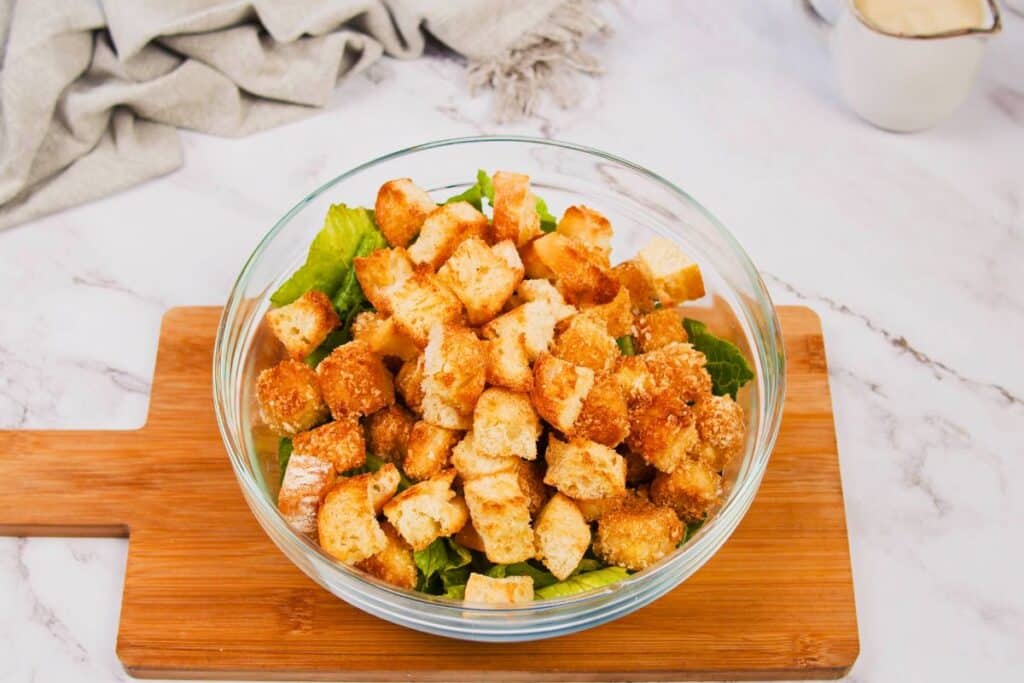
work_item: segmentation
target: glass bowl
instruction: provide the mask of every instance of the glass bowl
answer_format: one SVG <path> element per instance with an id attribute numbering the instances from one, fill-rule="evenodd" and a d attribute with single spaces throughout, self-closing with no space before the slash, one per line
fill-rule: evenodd
<path id="1" fill-rule="evenodd" d="M 334 595 L 375 616 L 416 630 L 467 640 L 512 642 L 553 637 L 590 628 L 638 609 L 667 593 L 698 570 L 726 541 L 748 509 L 758 489 L 779 429 L 785 388 L 785 362 L 779 323 L 768 293 L 752 262 L 725 228 L 691 197 L 655 173 L 612 155 L 573 144 L 523 137 L 479 137 L 438 141 L 401 150 L 348 170 L 306 196 L 274 225 L 245 264 L 223 310 L 214 351 L 213 384 L 220 431 L 245 500 L 269 537 L 298 568 Z M 409 177 L 440 201 L 473 184 L 477 168 L 510 170 L 530 174 L 534 188 L 556 216 L 573 204 L 585 204 L 608 216 L 614 228 L 612 262 L 628 258 L 657 234 L 675 241 L 702 266 L 708 295 L 689 309 L 718 335 L 735 341 L 752 362 L 756 376 L 737 396 L 749 420 L 745 449 L 726 472 L 723 503 L 682 547 L 653 566 L 617 583 L 574 596 L 503 608 L 486 608 L 396 588 L 334 560 L 309 539 L 292 531 L 274 506 L 279 480 L 275 440 L 259 423 L 253 388 L 259 371 L 277 361 L 281 352 L 262 324 L 270 293 L 299 266 L 331 203 L 372 206 L 379 186 L 390 178 Z"/>

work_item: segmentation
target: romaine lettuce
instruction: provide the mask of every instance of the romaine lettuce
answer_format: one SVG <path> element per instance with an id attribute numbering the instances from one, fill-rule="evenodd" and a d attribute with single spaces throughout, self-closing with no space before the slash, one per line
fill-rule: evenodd
<path id="1" fill-rule="evenodd" d="M 614 583 L 629 576 L 629 572 L 621 567 L 612 566 L 594 571 L 582 573 L 570 577 L 566 580 L 536 589 L 535 588 L 535 599 L 551 599 L 569 596 Z"/>
<path id="2" fill-rule="evenodd" d="M 754 377 L 754 373 L 742 353 L 736 345 L 712 334 L 704 323 L 687 317 L 683 323 L 691 344 L 707 358 L 707 370 L 712 380 L 712 390 L 715 395 L 731 395 L 734 400 L 740 388 Z"/>

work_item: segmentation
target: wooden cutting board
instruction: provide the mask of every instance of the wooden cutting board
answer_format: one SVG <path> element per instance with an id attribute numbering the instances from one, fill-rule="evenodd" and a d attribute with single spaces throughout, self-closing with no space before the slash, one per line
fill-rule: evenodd
<path id="1" fill-rule="evenodd" d="M 222 446 L 212 409 L 211 360 L 219 308 L 180 308 L 169 311 L 163 321 L 148 423 L 138 431 L 0 431 L 0 535 L 130 536 L 117 652 L 127 671 L 137 677 L 354 680 L 640 680 L 836 678 L 853 665 L 859 646 L 847 535 L 823 341 L 818 317 L 806 308 L 780 308 L 789 366 L 788 393 L 781 432 L 758 496 L 733 537 L 696 575 L 662 599 L 618 621 L 582 633 L 545 641 L 511 644 L 467 643 L 406 630 L 360 612 L 320 588 L 299 571 L 271 544 L 246 507 Z"/>

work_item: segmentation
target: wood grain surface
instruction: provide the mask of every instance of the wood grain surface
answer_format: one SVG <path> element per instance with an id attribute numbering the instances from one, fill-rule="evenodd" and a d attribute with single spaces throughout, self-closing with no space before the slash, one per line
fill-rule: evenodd
<path id="1" fill-rule="evenodd" d="M 148 423 L 138 431 L 0 431 L 0 535 L 130 536 L 117 652 L 128 672 L 138 677 L 353 680 L 663 680 L 837 678 L 846 672 L 857 657 L 859 645 L 844 509 L 820 320 L 806 308 L 782 307 L 780 311 L 788 359 L 788 392 L 781 432 L 758 496 L 735 534 L 701 570 L 665 597 L 623 619 L 579 634 L 543 641 L 512 644 L 467 643 L 409 631 L 362 613 L 321 589 L 292 565 L 269 541 L 246 507 L 223 448 L 213 414 L 210 369 L 218 308 L 180 308 L 169 311 L 163 321 Z"/>

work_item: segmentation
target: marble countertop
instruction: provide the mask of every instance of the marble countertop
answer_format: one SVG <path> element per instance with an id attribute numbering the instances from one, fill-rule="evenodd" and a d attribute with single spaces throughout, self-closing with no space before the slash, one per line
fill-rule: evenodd
<path id="1" fill-rule="evenodd" d="M 305 121 L 242 140 L 185 135 L 185 169 L 108 199 L 0 233 L 0 428 L 133 428 L 144 422 L 160 318 L 170 306 L 221 303 L 243 261 L 271 222 L 308 190 L 356 162 L 426 139 L 505 131 L 554 137 L 608 149 L 662 173 L 706 204 L 735 234 L 761 269 L 777 303 L 808 304 L 821 315 L 825 330 L 847 508 L 862 648 L 848 681 L 1002 681 L 1017 677 L 1024 666 L 1024 542 L 1024 370 L 1020 350 L 1024 322 L 1024 18 L 1009 14 L 1003 35 L 993 42 L 971 98 L 948 122 L 922 135 L 892 135 L 863 124 L 840 104 L 827 51 L 789 2 L 641 3 L 637 0 L 611 10 L 618 33 L 597 48 L 608 68 L 573 111 L 546 110 L 535 120 L 501 128 L 490 121 L 487 98 L 467 95 L 459 63 L 437 53 L 417 62 L 384 61 L 339 89 L 328 111 Z M 114 653 L 126 540 L 0 538 L 0 681 L 107 681 L 127 678 Z"/>

